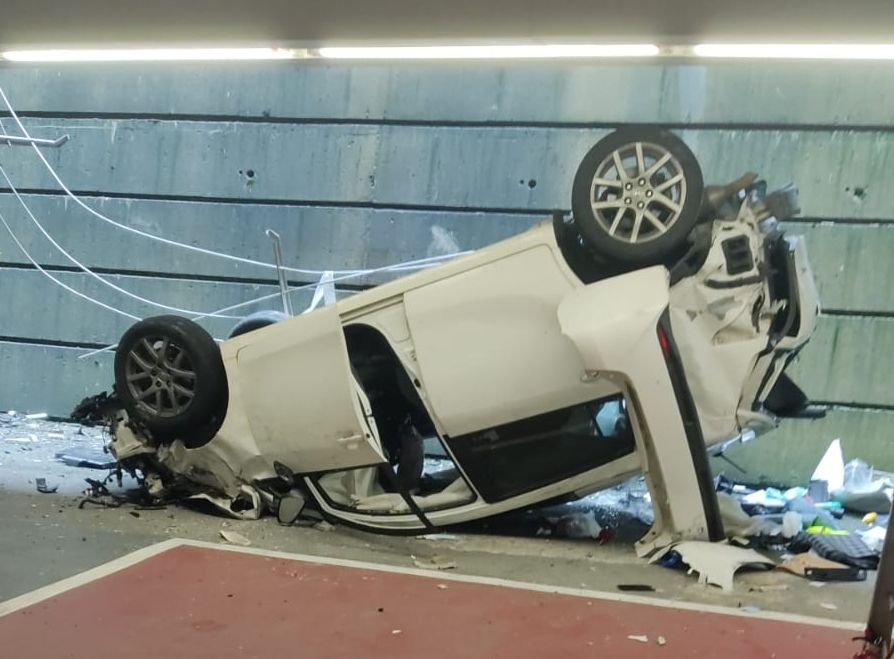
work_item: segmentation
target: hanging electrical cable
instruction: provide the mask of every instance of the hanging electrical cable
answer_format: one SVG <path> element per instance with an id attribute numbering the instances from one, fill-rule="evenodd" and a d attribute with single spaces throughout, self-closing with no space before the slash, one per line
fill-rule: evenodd
<path id="1" fill-rule="evenodd" d="M 213 313 L 223 313 L 280 297 L 281 293 L 279 291 L 215 310 Z M 393 271 L 397 268 L 415 263 L 412 260 L 403 264 L 383 267 L 365 271 L 366 274 L 374 274 Z M 79 358 L 86 358 L 116 348 L 118 344 L 111 344 L 107 346 L 79 356 Z M 348 274 L 326 280 L 333 284 L 358 277 L 358 274 Z M 289 293 L 296 291 L 317 287 L 319 283 L 311 283 L 287 288 Z M 194 321 L 207 317 L 206 315 L 200 315 L 190 318 Z"/>
<path id="2" fill-rule="evenodd" d="M 141 318 L 118 309 L 80 292 L 61 281 L 42 268 L 18 239 L 3 215 L 0 213 L 0 221 L 9 233 L 14 242 L 35 268 L 45 276 L 64 289 L 85 300 L 91 303 L 123 316 L 138 322 Z"/>
<path id="3" fill-rule="evenodd" d="M 168 310 L 192 315 L 192 320 L 213 317 L 239 319 L 243 316 L 226 315 L 225 312 L 242 308 L 277 297 L 281 293 L 274 293 L 205 313 L 169 306 L 135 295 L 106 280 L 73 257 L 50 235 L 28 207 L 4 169 L 0 165 L 0 171 L 15 196 L 39 230 L 63 256 L 87 274 L 109 287 L 127 296 L 149 305 Z M 80 206 L 99 219 L 135 234 L 167 244 L 210 255 L 269 268 L 276 268 L 276 265 L 201 248 L 160 237 L 117 222 L 92 209 L 75 195 L 65 184 L 43 155 L 36 143 L 31 145 L 44 165 L 66 194 Z M 423 258 L 372 269 L 324 271 L 282 267 L 282 270 L 304 274 L 320 275 L 330 273 L 329 284 L 373 274 L 391 272 L 403 272 L 428 268 L 450 259 L 470 253 L 465 251 L 456 253 Z M 47 272 L 32 256 L 20 241 L 4 217 L 0 216 L 0 220 L 18 247 L 37 270 L 62 288 L 91 303 L 134 320 L 141 320 L 138 316 L 130 314 L 74 289 Z M 0 87 L 0 97 L 26 139 L 32 139 L 2 89 Z M 289 292 L 318 287 L 317 282 L 287 288 Z M 115 348 L 116 343 L 80 356 L 84 358 Z M 6 131 L 0 120 L 0 130 Z"/>
<path id="4" fill-rule="evenodd" d="M 132 299 L 157 308 L 189 315 L 202 314 L 202 311 L 171 306 L 137 295 L 109 281 L 86 266 L 75 258 L 68 252 L 49 234 L 30 209 L 7 174 L 4 168 L 0 164 L 0 174 L 4 178 L 12 193 L 20 203 L 28 216 L 43 236 L 69 261 L 85 273 L 104 285 Z M 207 317 L 213 317 L 231 319 L 241 319 L 240 316 L 218 314 L 211 312 Z M 0 122 L 0 129 L 2 129 L 2 122 Z"/>
<path id="5" fill-rule="evenodd" d="M 275 269 L 275 264 L 256 260 L 216 251 L 176 241 L 143 231 L 116 221 L 100 213 L 85 203 L 69 189 L 35 143 L 32 147 L 47 170 L 63 191 L 77 204 L 89 213 L 102 221 L 134 234 L 166 244 L 206 255 L 266 268 Z M 27 138 L 31 137 L 2 88 L 0 86 L 0 97 L 22 134 Z M 469 252 L 462 252 L 454 254 L 436 256 L 418 260 L 418 264 L 427 263 L 434 264 Z M 296 268 L 284 265 L 283 270 L 299 274 L 320 276 L 327 271 Z M 341 275 L 355 275 L 360 276 L 371 273 L 371 270 L 335 270 L 331 272 Z"/>

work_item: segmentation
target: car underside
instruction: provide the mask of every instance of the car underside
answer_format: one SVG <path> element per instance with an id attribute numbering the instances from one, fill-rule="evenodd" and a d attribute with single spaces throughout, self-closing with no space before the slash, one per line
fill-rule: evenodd
<path id="1" fill-rule="evenodd" d="M 372 530 L 415 533 L 596 490 L 640 471 L 647 476 L 656 512 L 656 524 L 640 545 L 644 551 L 679 537 L 722 536 L 705 453 L 773 429 L 780 417 L 811 414 L 807 398 L 783 372 L 812 335 L 820 307 L 802 239 L 785 235 L 780 223 L 798 211 L 794 187 L 772 192 L 751 173 L 725 186 L 704 186 L 697 160 L 679 138 L 660 129 L 640 128 L 614 132 L 594 146 L 580 163 L 572 190 L 572 214 L 558 213 L 518 236 L 295 317 L 251 319 L 219 346 L 196 323 L 170 316 L 142 320 L 123 336 L 116 353 L 115 394 L 105 407 L 117 460 L 157 499 L 202 496 L 235 516 L 252 517 L 313 504 L 326 518 Z"/>

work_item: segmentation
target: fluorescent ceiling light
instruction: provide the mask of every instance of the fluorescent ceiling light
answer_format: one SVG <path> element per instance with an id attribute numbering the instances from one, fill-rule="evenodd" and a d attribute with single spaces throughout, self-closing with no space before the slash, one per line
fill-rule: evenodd
<path id="1" fill-rule="evenodd" d="M 701 57 L 726 58 L 764 58 L 787 59 L 819 59 L 846 60 L 850 59 L 883 60 L 894 59 L 894 45 L 889 44 L 762 44 L 700 44 L 693 48 L 694 54 Z"/>
<path id="2" fill-rule="evenodd" d="M 278 60 L 316 58 L 366 60 L 478 60 L 608 58 L 644 58 L 660 56 L 675 58 L 699 57 L 707 58 L 802 59 L 846 60 L 894 60 L 894 44 L 709 44 L 658 47 L 652 44 L 559 44 L 388 46 L 328 47 L 311 50 L 300 48 L 188 48 L 15 50 L 0 53 L 3 59 L 16 62 L 93 62 Z"/>
<path id="3" fill-rule="evenodd" d="M 659 54 L 659 48 L 651 44 L 568 44 L 542 45 L 532 44 L 530 45 L 467 45 L 416 46 L 348 47 L 324 47 L 316 51 L 320 57 L 338 59 L 518 59 L 563 58 L 636 57 L 651 57 Z"/>
<path id="4" fill-rule="evenodd" d="M 155 48 L 153 49 L 70 49 L 6 51 L 1 54 L 5 60 L 20 62 L 63 62 L 146 61 L 188 61 L 217 60 L 266 60 L 289 59 L 296 57 L 295 50 L 272 48 Z"/>

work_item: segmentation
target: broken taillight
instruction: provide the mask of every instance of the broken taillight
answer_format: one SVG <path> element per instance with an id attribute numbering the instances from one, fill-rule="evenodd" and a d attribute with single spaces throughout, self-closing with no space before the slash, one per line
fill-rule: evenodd
<path id="1" fill-rule="evenodd" d="M 660 323 L 657 328 L 658 340 L 664 356 L 666 360 L 670 360 L 672 357 L 671 344 L 666 332 Z"/>

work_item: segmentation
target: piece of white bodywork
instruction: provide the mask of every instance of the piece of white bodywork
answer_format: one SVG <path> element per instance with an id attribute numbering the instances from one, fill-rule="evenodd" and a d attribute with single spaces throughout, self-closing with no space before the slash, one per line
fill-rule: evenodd
<path id="1" fill-rule="evenodd" d="M 220 535 L 227 543 L 240 546 L 251 546 L 251 541 L 243 535 L 231 530 L 221 529 L 219 532 Z"/>
<path id="2" fill-rule="evenodd" d="M 699 583 L 719 586 L 726 592 L 732 592 L 734 575 L 741 567 L 775 566 L 774 562 L 753 550 L 741 548 L 726 544 L 695 541 L 680 542 L 670 547 L 667 551 L 653 558 L 651 562 L 656 562 L 670 551 L 676 551 L 681 557 L 682 561 L 689 565 L 689 573 L 699 572 Z"/>
<path id="3" fill-rule="evenodd" d="M 665 363 L 657 332 L 658 322 L 669 303 L 669 273 L 663 266 L 643 269 L 594 283 L 566 294 L 559 306 L 558 315 L 561 329 L 578 350 L 585 369 L 582 378 L 609 378 L 623 388 L 631 404 L 628 410 L 636 430 L 637 448 L 653 501 L 655 522 L 647 535 L 637 543 L 637 553 L 643 557 L 682 539 L 708 539 L 708 519 L 690 446 L 668 370 L 657 366 Z M 595 319 L 593 309 L 601 310 Z"/>
<path id="4" fill-rule="evenodd" d="M 235 510 L 233 508 L 234 501 L 238 499 L 242 499 L 242 496 L 231 498 L 223 496 L 217 496 L 207 493 L 199 493 L 187 498 L 194 500 L 202 500 L 210 503 L 223 513 L 233 518 L 245 520 L 255 520 L 259 518 L 262 510 L 261 499 L 256 489 L 242 484 L 241 489 L 241 494 L 252 504 L 250 508 Z"/>
<path id="5" fill-rule="evenodd" d="M 341 321 L 335 305 L 328 305 L 311 314 L 286 320 L 264 328 L 264 340 L 252 340 L 250 333 L 223 344 L 236 353 L 236 371 L 228 374 L 232 386 L 237 379 L 251 436 L 257 446 L 257 451 L 269 464 L 279 460 L 298 473 L 310 473 L 372 465 L 386 462 L 366 395 L 356 380 L 350 365 Z"/>

